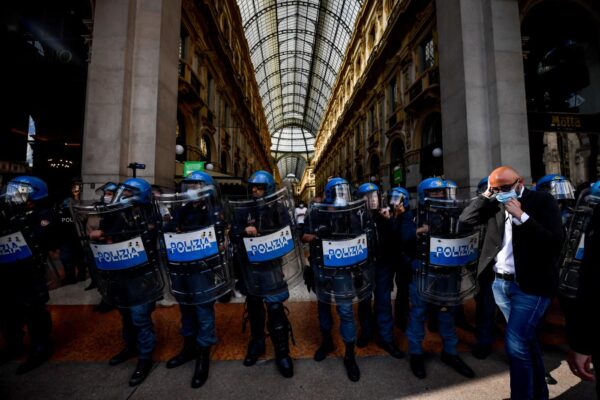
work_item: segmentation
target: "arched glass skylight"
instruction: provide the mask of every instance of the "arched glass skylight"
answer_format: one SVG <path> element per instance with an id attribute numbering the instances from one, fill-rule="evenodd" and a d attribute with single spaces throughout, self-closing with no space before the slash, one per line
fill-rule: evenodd
<path id="1" fill-rule="evenodd" d="M 237 0 L 240 10 L 263 105 L 272 138 L 272 151 L 276 158 L 283 153 L 305 153 L 308 157 L 314 150 L 314 140 L 334 85 L 363 0 Z M 288 175 L 281 170 L 282 177 Z"/>

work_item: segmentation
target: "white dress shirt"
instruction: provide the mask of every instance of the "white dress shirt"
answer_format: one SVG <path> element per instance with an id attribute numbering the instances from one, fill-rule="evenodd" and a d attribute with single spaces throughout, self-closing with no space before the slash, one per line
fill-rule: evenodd
<path id="1" fill-rule="evenodd" d="M 526 222 L 530 217 L 524 212 L 519 219 L 510 215 L 507 210 L 504 213 L 504 235 L 502 241 L 502 246 L 495 259 L 494 271 L 498 273 L 507 274 L 515 274 L 515 265 L 513 253 L 512 234 L 512 230 L 513 224 L 518 226 Z M 521 188 L 518 198 L 522 196 L 524 188 Z"/>

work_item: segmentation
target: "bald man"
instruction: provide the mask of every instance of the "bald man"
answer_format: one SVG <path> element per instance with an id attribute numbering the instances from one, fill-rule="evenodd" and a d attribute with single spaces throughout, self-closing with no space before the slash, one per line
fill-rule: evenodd
<path id="1" fill-rule="evenodd" d="M 555 200 L 549 193 L 529 191 L 524 186 L 524 181 L 516 170 L 506 165 L 496 169 L 489 175 L 487 189 L 464 210 L 460 217 L 460 222 L 471 225 L 486 224 L 487 228 L 479 263 L 479 273 L 492 267 L 495 277 L 492 287 L 496 303 L 508 321 L 505 336 L 505 348 L 510 361 L 511 399 L 549 399 L 541 351 L 536 336 L 536 329 L 558 287 L 558 260 L 562 246 L 563 232 L 560 211 Z"/>

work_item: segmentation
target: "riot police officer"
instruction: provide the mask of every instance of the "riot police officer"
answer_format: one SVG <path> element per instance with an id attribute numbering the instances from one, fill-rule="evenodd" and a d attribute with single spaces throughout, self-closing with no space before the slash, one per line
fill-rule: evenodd
<path id="1" fill-rule="evenodd" d="M 538 191 L 544 191 L 549 193 L 557 200 L 561 213 L 562 222 L 566 230 L 571 218 L 571 213 L 570 208 L 575 204 L 575 191 L 571 182 L 565 177 L 558 174 L 548 174 L 537 180 L 535 190 Z"/>
<path id="2" fill-rule="evenodd" d="M 225 228 L 220 207 L 220 201 L 215 184 L 211 176 L 202 171 L 194 171 L 182 181 L 181 192 L 174 195 L 164 194 L 156 197 L 164 222 L 162 244 L 171 283 L 171 291 L 179 303 L 181 315 L 181 334 L 184 339 L 183 349 L 166 363 L 168 369 L 177 367 L 193 359 L 196 360 L 191 386 L 195 388 L 201 387 L 208 378 L 211 346 L 217 343 L 215 327 L 215 299 L 231 290 L 233 282 L 226 265 L 224 246 L 224 232 Z"/>
<path id="3" fill-rule="evenodd" d="M 247 181 L 251 199 L 244 201 L 230 201 L 234 216 L 232 231 L 232 237 L 242 274 L 241 290 L 246 296 L 246 308 L 251 330 L 251 337 L 243 364 L 248 367 L 254 365 L 259 357 L 265 353 L 265 304 L 268 317 L 267 326 L 275 351 L 275 362 L 281 375 L 288 378 L 293 376 L 293 362 L 289 354 L 289 340 L 291 328 L 283 302 L 289 298 L 288 288 L 298 283 L 302 275 L 302 265 L 297 239 L 294 233 L 295 225 L 291 211 L 292 202 L 286 189 L 275 191 L 275 182 L 273 176 L 265 171 L 256 171 Z"/>
<path id="4" fill-rule="evenodd" d="M 395 255 L 395 281 L 397 289 L 395 303 L 395 324 L 405 333 L 408 324 L 409 310 L 409 286 L 412 279 L 412 269 L 411 262 L 415 257 L 416 246 L 415 241 L 416 236 L 415 232 L 414 215 L 409 203 L 409 194 L 408 190 L 402 187 L 394 187 L 388 191 L 388 207 L 383 209 L 381 215 L 388 220 L 391 227 L 391 235 L 393 243 L 392 248 L 396 250 Z"/>
<path id="5" fill-rule="evenodd" d="M 323 204 L 316 203 L 311 206 L 302 241 L 310 244 L 310 259 L 318 302 L 318 315 L 322 341 L 314 356 L 315 361 L 323 361 L 334 349 L 332 335 L 333 321 L 331 305 L 335 303 L 340 322 L 340 333 L 345 345 L 345 353 L 343 361 L 349 379 L 354 382 L 360 380 L 360 371 L 355 359 L 356 325 L 352 304 L 370 297 L 372 292 L 372 274 L 368 248 L 373 246 L 374 233 L 369 213 L 363 200 L 352 203 L 349 185 L 345 178 L 335 177 L 327 182 L 324 192 Z"/>
<path id="6" fill-rule="evenodd" d="M 375 318 L 379 334 L 378 345 L 395 358 L 402 358 L 405 354 L 394 344 L 393 329 L 393 318 L 391 300 L 391 294 L 393 287 L 393 278 L 394 274 L 393 265 L 397 259 L 399 243 L 395 243 L 392 222 L 389 210 L 381 208 L 381 198 L 378 186 L 372 183 L 364 183 L 357 189 L 357 196 L 364 199 L 375 223 L 377 237 L 374 250 L 374 280 Z M 365 347 L 372 334 L 372 318 L 371 296 L 359 303 L 358 309 L 361 328 L 361 334 L 357 342 L 357 347 Z"/>
<path id="7" fill-rule="evenodd" d="M 100 226 L 88 233 L 97 271 L 98 286 L 105 301 L 118 306 L 122 319 L 122 331 L 125 347 L 108 361 L 111 366 L 119 364 L 137 355 L 138 361 L 135 369 L 129 381 L 129 386 L 135 386 L 143 382 L 151 370 L 153 365 L 152 354 L 156 344 L 156 337 L 151 315 L 155 307 L 155 301 L 161 296 L 164 283 L 158 267 L 156 243 L 157 239 L 156 225 L 157 217 L 151 202 L 151 185 L 142 178 L 130 178 L 118 186 L 115 196 L 105 209 L 100 209 Z M 75 207 L 76 212 L 84 212 L 83 207 Z"/>
<path id="8" fill-rule="evenodd" d="M 483 177 L 479 182 L 477 186 L 476 193 L 476 195 L 479 195 L 484 193 L 488 186 L 488 177 Z"/>
<path id="9" fill-rule="evenodd" d="M 573 218 L 573 206 L 575 206 L 575 191 L 571 182 L 564 176 L 557 174 L 548 174 L 540 178 L 536 183 L 535 190 L 550 193 L 557 201 L 561 214 L 561 218 L 565 233 L 568 234 L 569 226 Z M 569 296 L 563 296 L 564 291 L 559 290 L 558 298 L 566 318 L 573 313 L 566 310 L 572 306 L 572 302 Z M 546 382 L 549 384 L 557 384 L 556 379 L 552 377 L 549 371 L 546 371 Z"/>
<path id="10" fill-rule="evenodd" d="M 0 362 L 5 362 L 17 357 L 24 352 L 23 337 L 23 327 L 26 323 L 30 336 L 31 347 L 27 359 L 17 368 L 17 374 L 23 374 L 37 367 L 50 358 L 52 351 L 50 336 L 52 325 L 51 317 L 45 305 L 49 299 L 46 275 L 46 260 L 49 251 L 54 251 L 58 249 L 55 218 L 48 204 L 48 191 L 46 183 L 39 178 L 32 176 L 21 176 L 10 180 L 0 200 L 0 294 L 0 328 L 5 341 L 5 348 L 0 351 Z"/>
<path id="11" fill-rule="evenodd" d="M 81 181 L 74 181 L 71 188 L 71 195 L 63 201 L 58 210 L 58 218 L 60 234 L 62 241 L 60 248 L 60 259 L 64 268 L 65 276 L 62 282 L 63 285 L 73 284 L 79 281 L 85 280 L 86 274 L 85 263 L 83 259 L 83 252 L 77 231 L 70 212 L 71 206 L 71 202 L 79 202 L 81 191 Z"/>
<path id="12" fill-rule="evenodd" d="M 453 201 L 456 197 L 456 185 L 452 182 L 435 177 L 422 180 L 417 189 L 419 204 L 416 233 L 418 237 L 418 252 L 420 260 L 413 260 L 413 281 L 410 286 L 411 302 L 410 320 L 407 331 L 410 359 L 410 366 L 414 375 L 421 379 L 426 377 L 422 344 L 425 335 L 424 324 L 428 306 L 436 309 L 439 326 L 439 333 L 442 338 L 443 348 L 441 360 L 463 376 L 471 378 L 475 376 L 473 370 L 458 356 L 457 349 L 458 339 L 456 333 L 453 313 L 455 304 L 445 305 L 447 295 L 446 290 L 450 290 L 455 282 L 446 282 L 443 276 L 433 276 L 423 267 L 432 261 L 424 257 L 430 257 L 430 236 L 451 232 L 456 228 L 453 219 L 458 219 L 459 211 L 454 214 L 456 218 L 447 216 L 452 212 Z M 444 268 L 444 272 L 451 278 L 451 269 Z M 438 257 L 443 257 L 446 252 L 442 252 Z M 462 278 L 456 278 L 460 282 Z"/>

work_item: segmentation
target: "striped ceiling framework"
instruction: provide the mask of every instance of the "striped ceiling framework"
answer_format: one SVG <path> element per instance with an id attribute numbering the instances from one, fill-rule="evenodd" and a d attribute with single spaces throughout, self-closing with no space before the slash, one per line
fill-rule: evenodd
<path id="1" fill-rule="evenodd" d="M 271 151 L 276 160 L 282 179 L 293 174 L 296 179 L 301 179 L 308 160 L 314 152 L 315 139 L 348 45 L 363 0 L 292 0 L 288 1 L 264 0 L 237 0 L 240 10 L 263 105 L 271 135 L 272 146 Z"/>

